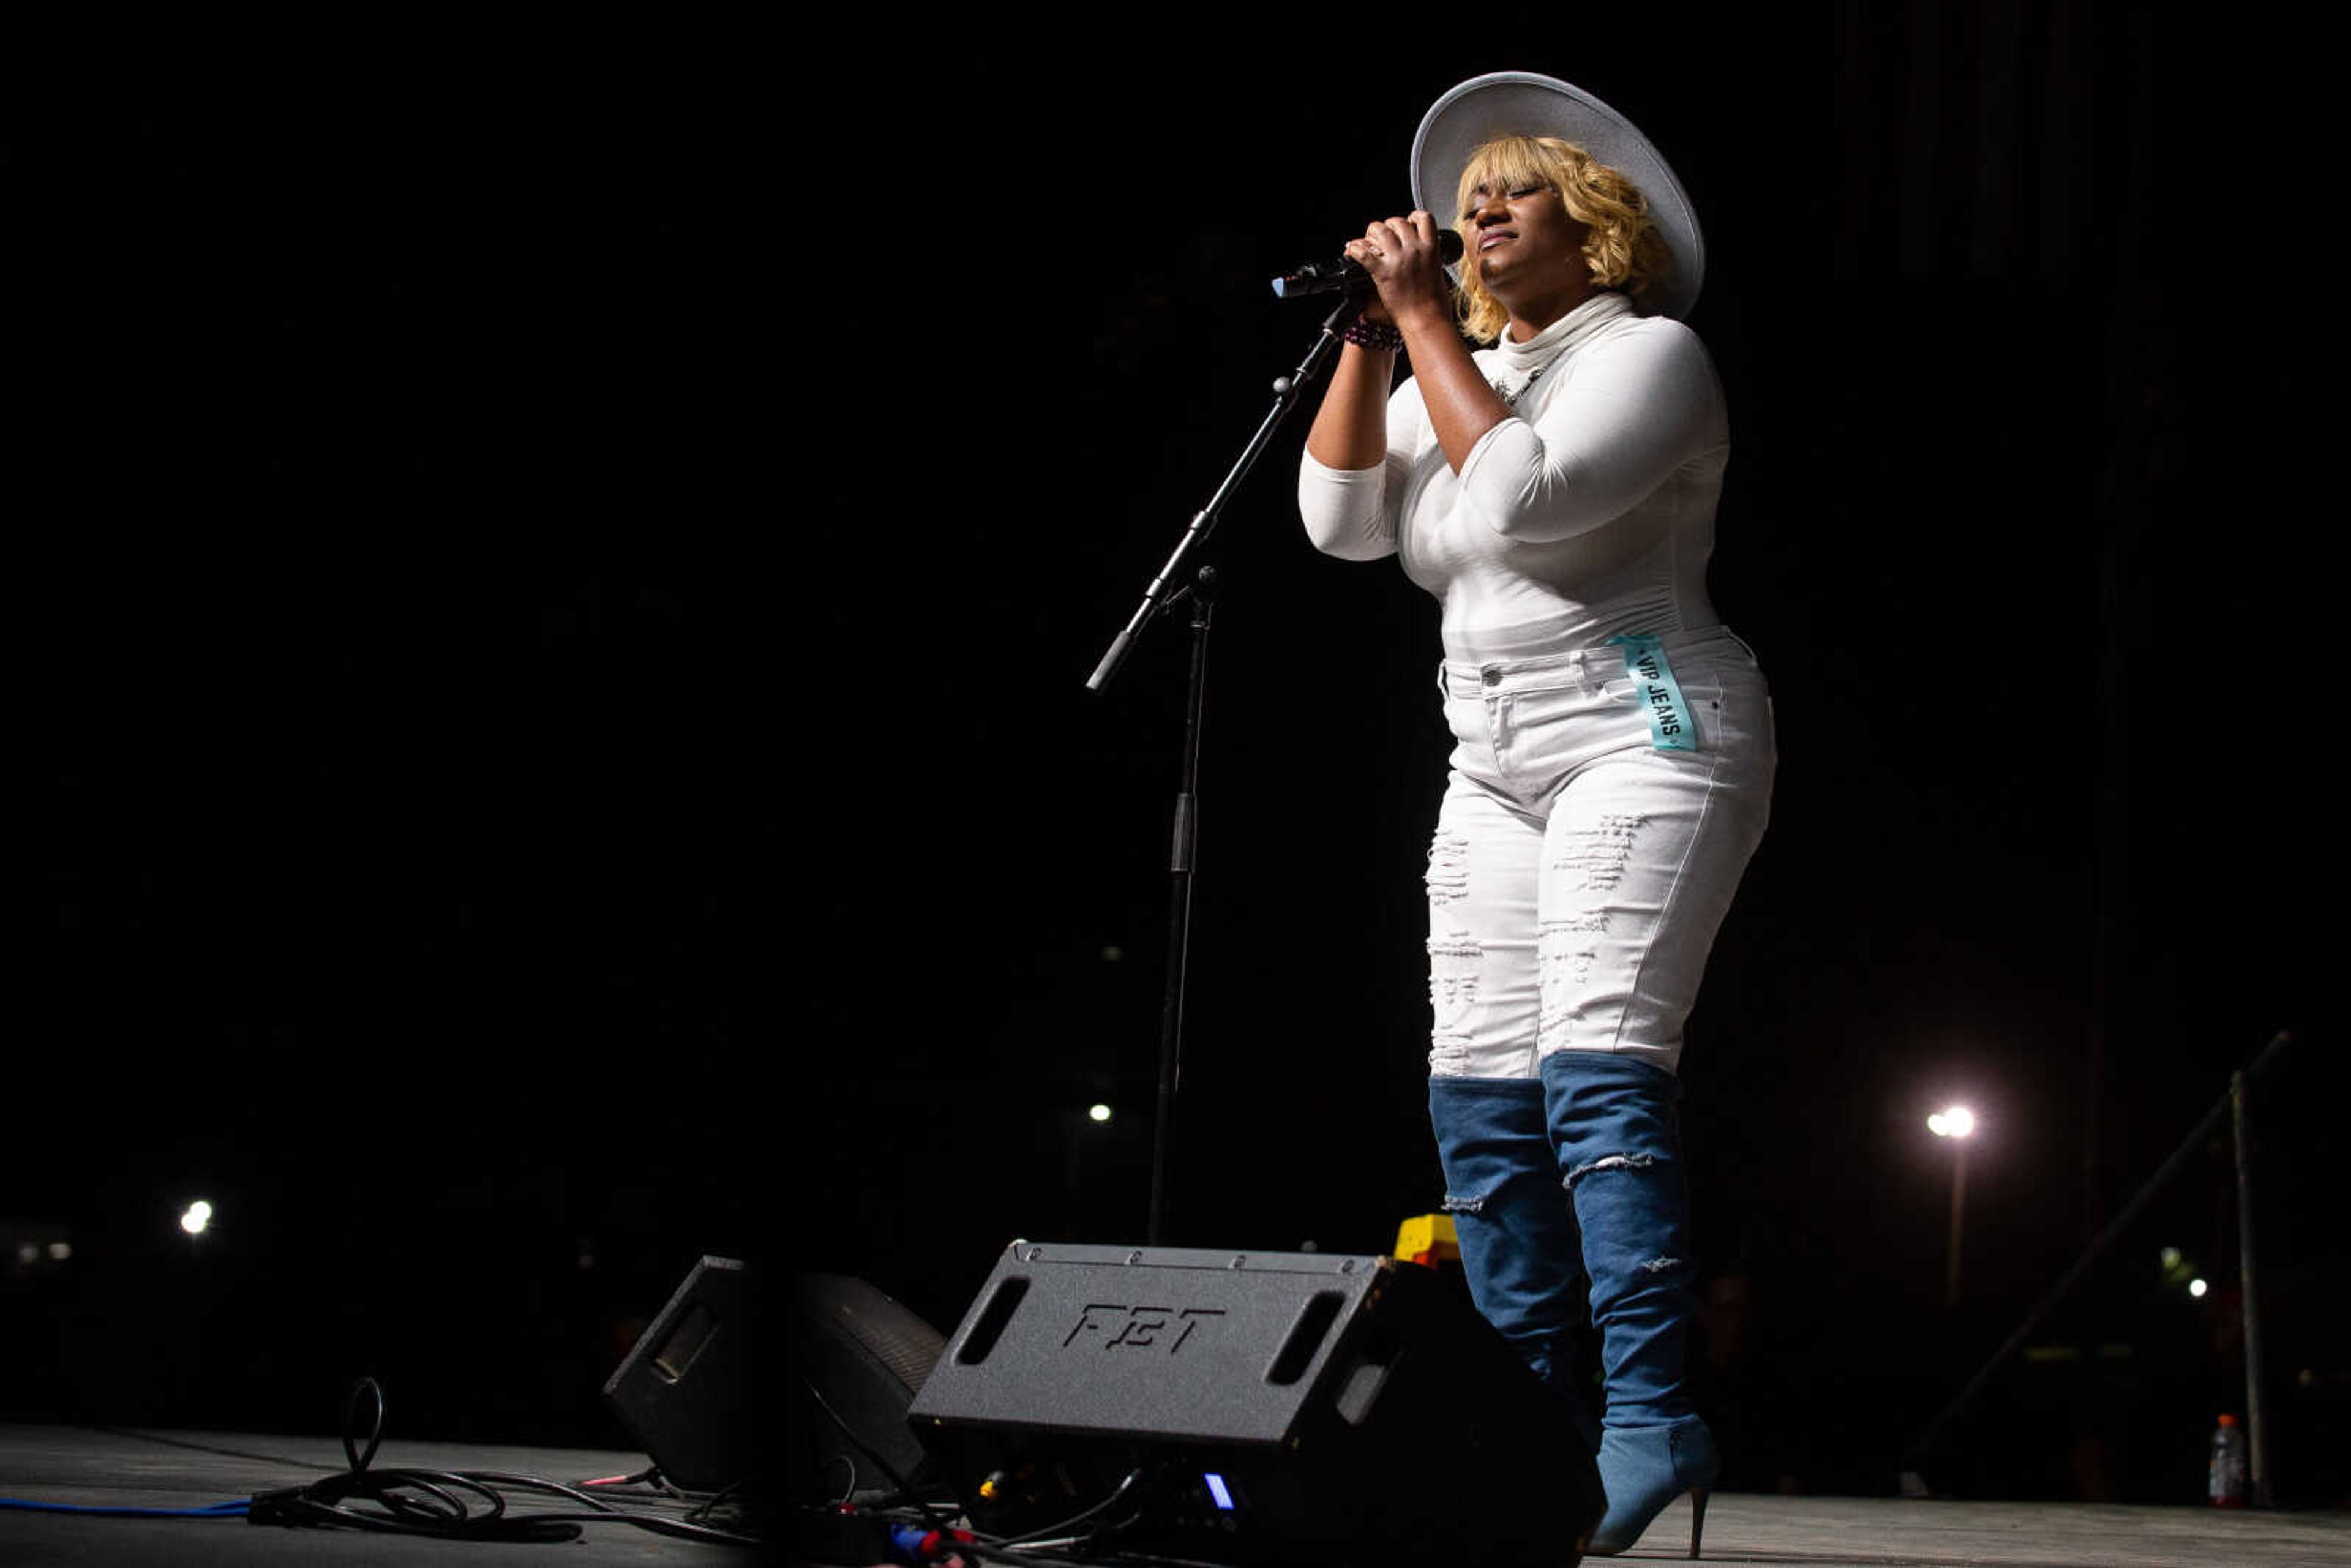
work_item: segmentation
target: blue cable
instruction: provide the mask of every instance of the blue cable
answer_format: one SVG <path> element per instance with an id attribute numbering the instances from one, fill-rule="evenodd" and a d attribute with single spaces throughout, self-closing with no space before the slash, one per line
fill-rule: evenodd
<path id="1" fill-rule="evenodd" d="M 0 1497 L 0 1509 L 98 1516 L 184 1518 L 245 1518 L 249 1507 L 250 1498 L 230 1500 L 199 1508 L 185 1509 L 70 1505 Z"/>

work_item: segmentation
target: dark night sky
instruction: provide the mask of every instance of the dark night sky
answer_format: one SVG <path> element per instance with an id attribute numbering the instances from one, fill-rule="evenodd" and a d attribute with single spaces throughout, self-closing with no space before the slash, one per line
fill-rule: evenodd
<path id="1" fill-rule="evenodd" d="M 1671 157 L 1708 225 L 1709 274 L 1694 321 L 1724 374 L 1736 434 L 1714 589 L 1773 681 L 1783 758 L 1773 829 L 1719 944 L 1684 1068 L 1702 1252 L 1756 1291 L 1761 1364 L 1812 1411 L 1745 1481 L 1883 1487 L 1883 1453 L 1957 1385 L 2277 1029 L 2296 1028 L 2273 1159 L 2280 1276 L 2339 1290 L 2340 1246 L 2308 1224 L 2338 1015 L 2319 942 L 2333 859 L 2314 761 L 2329 705 L 2315 653 L 2327 353 L 2275 192 L 2294 187 L 2291 117 L 2189 29 L 2086 5 L 1907 13 L 1822 4 L 1721 27 L 1579 21 L 1555 41 L 1221 55 L 1200 40 L 1102 70 L 1045 66 L 1034 41 L 974 32 L 879 66 L 815 44 L 780 71 L 746 39 L 601 37 L 222 78 L 165 74 L 33 101 L 10 125 L 0 171 L 16 245 L 17 648 L 31 921 L 9 1056 L 39 1132 L 0 1151 L 0 1218 L 72 1227 L 74 1277 L 15 1281 L 9 1309 L 57 1336 L 61 1371 L 9 1403 L 26 1412 L 322 1426 L 349 1375 L 383 1369 L 420 1429 L 611 1438 L 592 1397 L 629 1331 L 705 1250 L 862 1273 L 947 1329 L 1008 1238 L 1142 1236 L 1185 640 L 1162 624 L 1105 696 L 1081 683 L 1311 340 L 1316 312 L 1270 299 L 1264 280 L 1405 204 L 1405 157 L 1421 108 L 1462 77 L 1506 66 L 1563 75 L 1639 120 Z M 1421 856 L 1442 779 L 1433 606 L 1394 569 L 1317 558 L 1290 503 L 1301 414 L 1223 517 L 1176 1176 L 1178 1242 L 1375 1252 L 1439 1194 L 1422 1112 Z M 1988 1119 L 1970 1175 L 1970 1309 L 1938 1312 L 1948 1168 L 1920 1119 L 1962 1092 Z M 2206 1156 L 2163 1211 L 2205 1255 L 2231 1246 Z M 167 1228 L 200 1186 L 225 1211 L 202 1259 Z M 2147 1308 L 2135 1239 L 2100 1278 L 2129 1312 Z M 161 1380 L 94 1369 L 128 1337 Z"/>

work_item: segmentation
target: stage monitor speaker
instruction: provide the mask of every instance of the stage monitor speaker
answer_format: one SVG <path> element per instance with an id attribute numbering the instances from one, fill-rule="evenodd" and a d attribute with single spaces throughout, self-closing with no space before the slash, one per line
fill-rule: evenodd
<path id="1" fill-rule="evenodd" d="M 787 1343 L 788 1495 L 797 1501 L 878 1500 L 897 1494 L 902 1483 L 925 1500 L 949 1495 L 906 1423 L 910 1402 L 929 1375 L 946 1343 L 943 1335 L 922 1318 L 866 1281 L 845 1276 L 803 1271 L 790 1276 Z"/>
<path id="2" fill-rule="evenodd" d="M 910 1422 L 983 1530 L 1026 1535 L 1085 1515 L 1081 1529 L 1114 1526 L 1102 1546 L 1246 1563 L 1574 1563 L 1603 1504 L 1597 1469 L 1559 1401 L 1499 1335 L 1428 1269 L 1384 1258 L 1015 1242 L 1001 1256 L 910 1409 Z"/>
<path id="3" fill-rule="evenodd" d="M 743 1262 L 707 1255 L 699 1260 L 609 1380 L 602 1392 L 627 1429 L 671 1482 L 687 1490 L 713 1491 L 753 1480 L 760 1468 L 747 1416 L 751 1370 L 749 1348 L 754 1311 Z"/>

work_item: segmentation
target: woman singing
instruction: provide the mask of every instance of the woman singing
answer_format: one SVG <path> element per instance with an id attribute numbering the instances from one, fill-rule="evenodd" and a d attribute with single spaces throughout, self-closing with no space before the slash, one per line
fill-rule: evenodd
<path id="1" fill-rule="evenodd" d="M 1546 77 L 1501 72 L 1455 87 L 1424 118 L 1413 153 L 1416 212 L 1374 223 L 1345 248 L 1377 290 L 1350 330 L 1308 441 L 1300 483 L 1302 518 L 1318 549 L 1353 560 L 1394 556 L 1442 605 L 1441 693 L 1456 744 L 1429 856 L 1430 1110 L 1463 1263 L 1479 1309 L 1569 1401 L 1578 1268 L 1586 1275 L 1605 1380 L 1596 1456 L 1608 1503 L 1587 1550 L 1620 1553 L 1683 1490 L 1693 1493 L 1692 1555 L 1719 1458 L 1683 1383 L 1694 1283 L 1676 1111 L 1682 1035 L 1712 941 L 1766 822 L 1775 753 L 1768 689 L 1750 653 L 1716 617 L 1704 581 L 1728 452 L 1727 411 L 1709 358 L 1681 319 L 1702 280 L 1703 240 L 1679 182 L 1636 128 L 1580 89 Z M 1440 265 L 1436 211 L 1465 241 L 1456 294 Z M 1398 350 L 1413 374 L 1390 395 Z"/>

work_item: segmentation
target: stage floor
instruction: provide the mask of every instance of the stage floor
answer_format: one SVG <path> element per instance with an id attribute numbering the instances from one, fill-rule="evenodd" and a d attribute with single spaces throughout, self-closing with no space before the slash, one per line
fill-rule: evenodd
<path id="1" fill-rule="evenodd" d="M 317 1564 L 326 1568 L 454 1563 L 496 1568 L 534 1562 L 545 1568 L 761 1563 L 762 1552 L 659 1536 L 628 1524 L 590 1524 L 570 1542 L 437 1541 L 354 1531 L 256 1526 L 242 1519 L 132 1518 L 24 1511 L 0 1508 L 0 1564 L 14 1568 L 69 1564 L 96 1568 L 228 1564 Z M 347 1464 L 338 1437 L 0 1426 L 0 1498 L 89 1507 L 198 1508 L 342 1472 Z M 650 1461 L 641 1453 L 408 1442 L 387 1437 L 372 1467 L 502 1473 L 569 1483 L 643 1470 Z M 551 1494 L 508 1491 L 509 1512 L 570 1511 L 575 1506 Z"/>
<path id="2" fill-rule="evenodd" d="M 1703 1546 L 1707 1562 L 1792 1568 L 2338 1568 L 2351 1563 L 2351 1512 L 2221 1511 L 2207 1508 L 1787 1497 L 1722 1493 L 1709 1501 Z M 1685 1499 L 1670 1507 L 1625 1561 L 1687 1557 L 1689 1508 Z"/>
<path id="3" fill-rule="evenodd" d="M 1724 1493 L 1713 1498 L 1707 1521 L 1706 1562 L 1791 1568 L 2336 1568 L 2351 1563 L 2351 1511 L 2219 1512 L 2199 1508 L 1785 1497 Z M 554 1568 L 766 1563 L 771 1554 L 657 1536 L 626 1525 L 590 1525 L 582 1540 L 553 1546 L 524 1542 L 447 1542 L 350 1531 L 256 1527 L 236 1519 L 134 1519 L 0 1511 L 0 1563 L 13 1568 L 73 1565 L 338 1564 L 538 1563 Z M 345 1460 L 336 1438 L 0 1426 L 0 1496 L 72 1505 L 195 1508 L 341 1471 Z M 635 1453 L 390 1441 L 376 1457 L 377 1466 L 515 1474 L 569 1482 L 641 1470 L 647 1460 Z M 1682 1559 L 1688 1537 L 1686 1500 L 1671 1507 L 1625 1561 Z M 509 1494 L 517 1512 L 565 1507 L 560 1499 Z"/>

